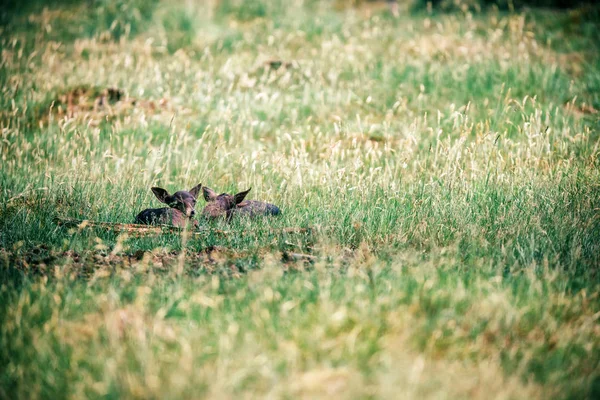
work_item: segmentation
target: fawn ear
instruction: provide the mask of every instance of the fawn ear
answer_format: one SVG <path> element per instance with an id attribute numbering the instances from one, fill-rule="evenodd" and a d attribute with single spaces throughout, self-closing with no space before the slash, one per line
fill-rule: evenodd
<path id="1" fill-rule="evenodd" d="M 246 191 L 238 193 L 234 196 L 234 200 L 236 205 L 242 202 L 248 193 L 250 192 L 251 188 Z"/>
<path id="2" fill-rule="evenodd" d="M 205 186 L 202 188 L 204 199 L 208 202 L 214 201 L 217 197 L 218 196 L 216 192 L 215 192 L 211 189 Z"/>
<path id="3" fill-rule="evenodd" d="M 198 196 L 198 195 L 202 187 L 202 185 L 201 183 L 197 185 L 196 186 L 189 190 L 189 193 L 193 195 L 197 200 Z"/>
<path id="4" fill-rule="evenodd" d="M 168 192 L 165 189 L 157 187 L 152 187 L 151 189 L 154 194 L 157 198 L 157 199 L 163 203 L 167 203 L 166 198 L 170 196 Z"/>

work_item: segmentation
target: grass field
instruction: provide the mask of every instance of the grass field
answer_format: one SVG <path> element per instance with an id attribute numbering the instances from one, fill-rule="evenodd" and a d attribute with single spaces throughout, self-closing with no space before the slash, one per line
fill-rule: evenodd
<path id="1" fill-rule="evenodd" d="M 600 390 L 600 14 L 599 8 L 438 13 L 410 12 L 403 2 L 399 18 L 393 18 L 382 3 L 361 3 L 353 8 L 340 1 L 146 1 L 109 0 L 93 2 L 36 2 L 5 8 L 0 17 L 0 398 L 306 398 L 461 399 L 599 398 Z M 57 224 L 56 217 L 129 224 L 141 209 L 160 206 L 149 188 L 188 189 L 198 183 L 229 193 L 253 187 L 248 198 L 270 201 L 282 207 L 280 218 L 201 222 L 202 230 L 140 237 L 82 225 L 74 228 Z M 290 233 L 283 228 L 310 228 Z"/>

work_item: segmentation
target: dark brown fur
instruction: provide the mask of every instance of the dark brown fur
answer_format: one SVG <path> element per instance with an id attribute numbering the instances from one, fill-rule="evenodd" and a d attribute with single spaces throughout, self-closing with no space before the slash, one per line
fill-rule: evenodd
<path id="1" fill-rule="evenodd" d="M 205 199 L 208 203 L 205 207 L 202 213 L 205 218 L 213 219 L 226 217 L 225 218 L 229 219 L 236 215 L 245 215 L 251 217 L 271 215 L 280 215 L 280 210 L 277 206 L 265 202 L 252 200 L 244 201 L 244 199 L 251 189 L 232 195 L 225 193 L 218 194 L 208 187 L 202 187 L 203 193 Z"/>
<path id="2" fill-rule="evenodd" d="M 169 207 L 154 209 L 145 209 L 136 216 L 135 222 L 141 224 L 155 225 L 159 224 L 170 225 L 181 227 L 191 224 L 195 227 L 199 224 L 195 219 L 194 221 L 196 200 L 202 186 L 199 184 L 189 191 L 179 191 L 171 195 L 164 189 L 157 187 L 153 187 L 152 191 L 159 201 L 169 205 Z"/>

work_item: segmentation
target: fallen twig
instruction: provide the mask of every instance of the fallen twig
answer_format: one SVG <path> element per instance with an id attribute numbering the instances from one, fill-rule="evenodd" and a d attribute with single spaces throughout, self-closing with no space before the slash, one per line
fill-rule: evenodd
<path id="1" fill-rule="evenodd" d="M 81 220 L 56 217 L 53 221 L 58 225 L 73 228 L 83 229 L 86 228 L 100 228 L 112 231 L 116 233 L 128 233 L 138 236 L 163 234 L 172 233 L 182 233 L 186 231 L 182 228 L 166 225 L 151 225 L 131 224 L 104 222 L 99 222 L 87 220 Z M 197 236 L 209 234 L 227 235 L 245 233 L 246 231 L 238 232 L 240 231 L 223 230 L 206 227 L 201 227 L 197 229 L 191 229 L 187 231 L 189 235 Z M 269 229 L 269 233 L 312 233 L 312 228 L 288 227 L 287 228 Z"/>

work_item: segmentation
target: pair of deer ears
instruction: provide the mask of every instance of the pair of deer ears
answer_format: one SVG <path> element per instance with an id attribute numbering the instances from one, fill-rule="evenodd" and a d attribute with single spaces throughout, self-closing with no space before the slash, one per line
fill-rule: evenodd
<path id="1" fill-rule="evenodd" d="M 204 198 L 208 202 L 215 201 L 219 195 L 214 191 L 208 187 L 204 186 L 202 189 Z M 237 193 L 233 197 L 236 205 L 242 202 L 246 196 L 251 190 L 251 188 L 247 190 L 246 191 Z"/>
<path id="2" fill-rule="evenodd" d="M 202 189 L 204 198 L 208 202 L 215 201 L 219 195 L 211 189 L 207 187 L 202 187 L 202 184 L 199 184 L 188 191 L 193 197 L 197 199 L 200 191 Z M 169 197 L 171 197 L 167 190 L 159 187 L 152 187 L 151 189 L 154 194 L 158 200 L 164 203 L 170 203 Z M 241 203 L 249 192 L 250 192 L 251 188 L 246 191 L 238 193 L 233 196 L 235 204 Z"/>
<path id="3" fill-rule="evenodd" d="M 168 203 L 171 201 L 168 201 L 168 197 L 171 197 L 167 190 L 164 189 L 159 187 L 152 187 L 151 189 L 154 194 L 158 199 L 160 201 L 164 203 Z M 202 184 L 200 183 L 188 191 L 193 197 L 197 199 L 200 191 L 202 187 Z"/>

